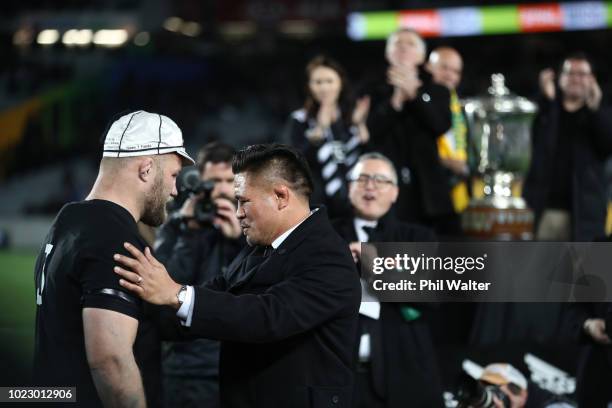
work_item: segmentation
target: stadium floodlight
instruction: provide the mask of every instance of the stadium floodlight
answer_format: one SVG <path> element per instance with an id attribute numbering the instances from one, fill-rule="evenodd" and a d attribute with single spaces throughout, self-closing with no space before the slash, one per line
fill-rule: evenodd
<path id="1" fill-rule="evenodd" d="M 199 35 L 201 31 L 201 26 L 199 23 L 195 22 L 185 22 L 181 27 L 180 31 L 183 34 L 190 37 L 195 37 Z"/>
<path id="2" fill-rule="evenodd" d="M 62 37 L 62 41 L 64 45 L 69 46 L 86 46 L 91 43 L 93 38 L 93 34 L 92 30 L 86 29 L 80 29 L 82 30 L 75 29 L 71 29 L 66 31 Z"/>
<path id="3" fill-rule="evenodd" d="M 74 29 L 70 29 L 65 32 L 62 37 L 62 43 L 67 46 L 71 46 L 75 45 L 75 38 L 78 34 L 78 30 Z"/>
<path id="4" fill-rule="evenodd" d="M 221 25 L 220 29 L 222 36 L 227 39 L 234 40 L 238 40 L 246 38 L 251 36 L 255 34 L 257 30 L 257 26 L 255 23 L 248 21 L 239 21 L 235 22 L 231 22 L 225 23 Z"/>
<path id="5" fill-rule="evenodd" d="M 118 47 L 123 45 L 128 39 L 128 34 L 127 30 L 123 29 L 104 29 L 96 32 L 93 37 L 93 43 L 99 46 L 110 47 Z"/>
<path id="6" fill-rule="evenodd" d="M 41 45 L 52 45 L 56 43 L 59 39 L 60 37 L 59 31 L 54 29 L 46 29 L 39 32 L 39 33 L 37 37 L 37 43 Z"/>
<path id="7" fill-rule="evenodd" d="M 144 31 L 140 32 L 134 36 L 134 44 L 137 46 L 146 46 L 150 41 L 150 35 L 148 32 Z"/>
<path id="8" fill-rule="evenodd" d="M 308 38 L 314 36 L 317 30 L 316 24 L 309 20 L 286 20 L 280 24 L 279 29 L 280 32 L 287 36 L 297 38 Z"/>
<path id="9" fill-rule="evenodd" d="M 181 28 L 183 24 L 183 20 L 179 17 L 169 17 L 164 21 L 163 26 L 166 30 L 173 32 L 178 32 Z"/>

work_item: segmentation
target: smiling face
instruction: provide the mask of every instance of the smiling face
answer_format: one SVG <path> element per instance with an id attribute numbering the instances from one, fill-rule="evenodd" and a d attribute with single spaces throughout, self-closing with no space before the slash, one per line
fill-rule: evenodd
<path id="1" fill-rule="evenodd" d="M 243 232 L 249 245 L 270 245 L 275 238 L 282 233 L 282 226 L 280 226 L 279 208 L 277 198 L 270 183 L 266 183 L 263 177 L 258 177 L 249 173 L 245 172 L 236 174 L 234 181 L 234 191 L 237 202 L 237 215 Z"/>
<path id="2" fill-rule="evenodd" d="M 397 181 L 390 166 L 386 161 L 378 159 L 367 159 L 357 163 L 352 173 L 351 182 L 349 188 L 349 198 L 355 211 L 355 215 L 363 219 L 375 221 L 384 216 L 389 210 L 393 203 L 397 200 L 398 192 Z"/>
<path id="3" fill-rule="evenodd" d="M 309 89 L 314 99 L 320 104 L 328 104 L 337 103 L 342 87 L 342 82 L 339 74 L 332 68 L 324 66 L 315 67 L 310 74 L 309 81 Z"/>

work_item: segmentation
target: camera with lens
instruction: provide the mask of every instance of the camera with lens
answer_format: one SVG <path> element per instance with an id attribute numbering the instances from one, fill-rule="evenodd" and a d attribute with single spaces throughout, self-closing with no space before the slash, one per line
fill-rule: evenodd
<path id="1" fill-rule="evenodd" d="M 198 222 L 201 226 L 207 226 L 212 225 L 214 219 L 217 212 L 217 207 L 212 198 L 212 192 L 214 188 L 214 181 L 202 181 L 199 172 L 196 168 L 191 167 L 180 173 L 177 179 L 177 184 L 178 196 L 175 204 L 175 208 L 179 208 L 189 197 L 199 196 L 194 208 L 194 215 L 193 219 Z"/>
<path id="2" fill-rule="evenodd" d="M 492 385 L 484 383 L 471 377 L 467 373 L 462 373 L 457 386 L 455 397 L 458 402 L 457 408 L 486 408 L 495 407 L 494 400 L 494 396 L 501 402 L 503 407 L 510 407 L 511 405 L 509 398 L 497 385 Z M 514 384 L 509 384 L 509 387 L 514 386 Z"/>

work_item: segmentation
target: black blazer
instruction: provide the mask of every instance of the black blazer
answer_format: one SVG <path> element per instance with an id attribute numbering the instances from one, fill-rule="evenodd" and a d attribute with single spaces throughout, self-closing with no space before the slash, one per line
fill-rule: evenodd
<path id="1" fill-rule="evenodd" d="M 424 314 L 421 318 L 408 322 L 402 317 L 402 307 L 407 305 L 400 303 L 381 303 L 380 317 L 377 322 L 379 335 L 371 337 L 371 375 L 372 385 L 377 392 L 385 397 L 384 407 L 389 408 L 411 407 L 420 408 L 443 407 L 441 380 L 435 351 L 427 322 L 427 315 L 431 312 L 425 304 L 412 304 Z M 400 222 L 390 213 L 380 219 L 370 238 L 370 242 L 430 242 L 436 240 L 435 234 L 430 229 L 417 225 Z M 353 217 L 347 217 L 339 220 L 334 220 L 333 225 L 347 243 L 358 240 L 354 227 Z M 358 353 L 353 356 L 357 360 Z"/>
<path id="2" fill-rule="evenodd" d="M 190 331 L 197 335 L 221 340 L 220 373 L 220 387 L 222 407 L 349 407 L 353 381 L 353 356 L 355 351 L 358 313 L 361 293 L 358 274 L 348 248 L 331 226 L 325 208 L 320 208 L 293 231 L 272 255 L 266 258 L 257 255 L 259 248 L 245 248 L 230 266 L 227 274 L 195 290 L 195 303 Z"/>

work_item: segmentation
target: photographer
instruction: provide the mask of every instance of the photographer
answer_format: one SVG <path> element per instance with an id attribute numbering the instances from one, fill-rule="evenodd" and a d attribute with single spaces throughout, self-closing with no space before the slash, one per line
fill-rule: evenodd
<path id="1" fill-rule="evenodd" d="M 466 372 L 460 376 L 455 393 L 458 408 L 572 408 L 578 406 L 565 395 L 553 393 L 528 380 L 520 371 L 508 363 L 494 363 L 486 366 L 477 378 Z M 542 371 L 532 371 L 532 377 L 542 376 Z"/>
<path id="2" fill-rule="evenodd" d="M 155 247 L 158 259 L 165 264 L 173 279 L 182 284 L 199 285 L 223 273 L 245 244 L 236 214 L 236 208 L 233 198 L 233 175 L 231 165 L 234 149 L 230 146 L 216 141 L 204 146 L 198 154 L 197 167 L 199 178 L 192 174 L 183 174 L 178 178 L 179 191 L 189 195 L 180 208 L 160 230 Z M 188 342 L 166 343 L 163 364 L 165 407 L 205 406 L 219 407 L 218 386 L 218 366 L 219 342 L 211 340 L 199 339 Z"/>

